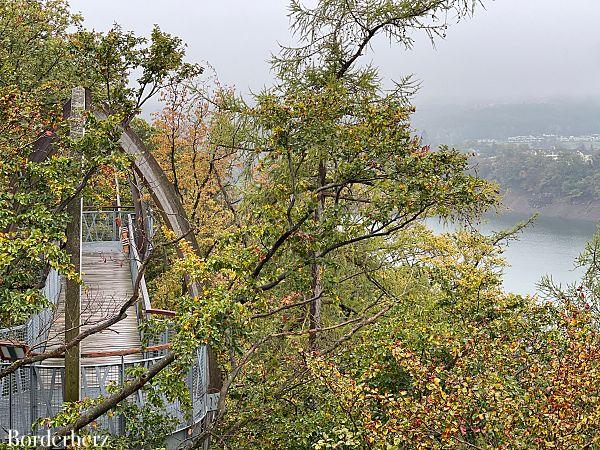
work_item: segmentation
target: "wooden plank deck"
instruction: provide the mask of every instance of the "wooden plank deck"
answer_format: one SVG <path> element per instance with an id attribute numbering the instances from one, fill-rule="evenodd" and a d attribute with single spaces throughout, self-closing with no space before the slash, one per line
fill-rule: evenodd
<path id="1" fill-rule="evenodd" d="M 82 289 L 81 320 L 82 331 L 116 314 L 124 303 L 131 297 L 133 290 L 128 255 L 123 254 L 120 242 L 83 242 L 82 247 L 82 268 L 84 285 Z M 81 353 L 106 352 L 140 348 L 141 344 L 137 324 L 136 311 L 133 307 L 128 310 L 128 317 L 107 330 L 84 339 L 81 344 Z M 51 349 L 64 341 L 64 289 L 63 287 L 50 330 L 47 349 Z M 93 364 L 116 363 L 122 361 L 120 356 L 97 358 L 82 358 L 81 365 Z M 140 354 L 124 356 L 125 361 L 140 359 Z M 62 359 L 47 360 L 44 364 L 64 364 Z"/>

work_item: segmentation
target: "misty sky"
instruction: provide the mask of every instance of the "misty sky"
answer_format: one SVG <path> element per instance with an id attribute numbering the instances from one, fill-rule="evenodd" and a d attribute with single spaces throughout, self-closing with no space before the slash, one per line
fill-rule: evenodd
<path id="1" fill-rule="evenodd" d="M 498 0 L 486 2 L 486 10 L 480 9 L 473 18 L 452 26 L 445 41 L 438 42 L 436 50 L 422 37 L 411 52 L 379 41 L 367 58 L 373 58 L 385 77 L 397 79 L 412 72 L 423 83 L 416 104 L 516 102 L 562 98 L 587 98 L 600 99 L 600 2 L 596 0 Z M 147 34 L 155 22 L 164 30 L 179 36 L 188 44 L 188 60 L 207 61 L 213 65 L 222 81 L 243 91 L 257 91 L 272 79 L 267 61 L 271 53 L 277 51 L 277 42 L 290 42 L 286 0 L 70 0 L 72 9 L 84 13 L 87 26 L 106 31 L 114 21 L 140 34 Z"/>

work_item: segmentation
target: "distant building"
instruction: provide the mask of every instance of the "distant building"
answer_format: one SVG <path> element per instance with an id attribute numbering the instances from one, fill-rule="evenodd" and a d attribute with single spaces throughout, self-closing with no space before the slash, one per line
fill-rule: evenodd
<path id="1" fill-rule="evenodd" d="M 593 165 L 593 159 L 592 155 L 582 153 L 581 151 L 578 151 L 578 154 L 583 161 Z"/>

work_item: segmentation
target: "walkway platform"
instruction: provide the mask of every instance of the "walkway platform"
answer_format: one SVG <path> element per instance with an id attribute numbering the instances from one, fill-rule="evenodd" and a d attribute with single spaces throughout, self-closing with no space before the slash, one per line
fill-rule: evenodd
<path id="1" fill-rule="evenodd" d="M 133 283 L 131 275 L 129 255 L 123 253 L 121 243 L 114 241 L 82 242 L 82 267 L 84 286 L 82 290 L 81 313 L 81 330 L 83 331 L 117 314 L 123 304 L 127 302 L 133 293 Z M 98 364 L 120 362 L 121 356 L 105 357 L 90 357 L 86 356 L 94 353 L 135 349 L 141 347 L 136 308 L 132 307 L 127 311 L 128 317 L 107 330 L 93 335 L 83 340 L 81 344 L 82 364 Z M 65 298 L 63 285 L 49 333 L 47 349 L 53 349 L 64 342 Z M 140 359 L 141 353 L 124 356 L 126 362 Z M 63 364 L 63 359 L 47 360 L 46 364 Z"/>

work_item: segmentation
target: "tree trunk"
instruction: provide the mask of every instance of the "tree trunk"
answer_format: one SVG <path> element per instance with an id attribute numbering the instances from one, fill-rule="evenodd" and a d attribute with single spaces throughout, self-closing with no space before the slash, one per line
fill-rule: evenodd
<path id="1" fill-rule="evenodd" d="M 80 333 L 81 287 L 77 280 L 66 279 L 65 304 L 65 342 L 69 342 L 76 338 Z M 70 221 L 67 227 L 67 241 L 66 250 L 70 256 L 70 262 L 80 274 L 81 272 L 81 199 L 78 197 L 71 202 L 67 208 L 70 217 Z M 66 350 L 65 359 L 64 402 L 76 402 L 80 400 L 80 345 L 78 344 Z"/>
<path id="2" fill-rule="evenodd" d="M 312 297 L 314 300 L 310 303 L 309 316 L 309 326 L 311 331 L 309 334 L 309 346 L 311 350 L 316 350 L 318 346 L 317 343 L 317 337 L 318 333 L 315 331 L 321 327 L 322 294 L 323 290 L 322 281 L 322 267 L 316 260 L 317 251 L 313 254 L 314 261 L 311 267 L 312 281 Z M 315 210 L 315 221 L 318 226 L 322 219 L 325 202 L 325 192 L 319 192 L 317 206 Z M 326 183 L 326 171 L 325 160 L 319 161 L 317 189 L 322 188 Z"/>

